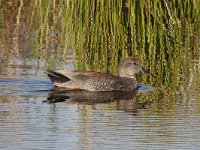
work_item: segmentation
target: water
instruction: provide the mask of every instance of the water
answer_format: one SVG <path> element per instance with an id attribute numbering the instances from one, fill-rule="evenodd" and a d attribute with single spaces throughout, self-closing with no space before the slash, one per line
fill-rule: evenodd
<path id="1" fill-rule="evenodd" d="M 176 102 L 172 108 L 168 110 L 162 109 L 155 111 L 154 102 L 144 103 L 138 103 L 132 100 L 125 100 L 100 103 L 96 102 L 92 104 L 85 101 L 69 101 L 54 103 L 48 103 L 44 102 L 51 94 L 55 95 L 51 82 L 47 78 L 45 74 L 41 74 L 39 78 L 33 75 L 28 77 L 9 78 L 1 77 L 0 82 L 0 133 L 1 137 L 0 142 L 0 149 L 75 149 L 156 149 L 199 149 L 200 145 L 200 118 L 198 110 L 200 104 L 194 99 L 190 99 L 186 104 Z M 157 91 L 151 87 L 142 85 L 136 95 Z M 56 95 L 62 95 L 62 93 Z"/>

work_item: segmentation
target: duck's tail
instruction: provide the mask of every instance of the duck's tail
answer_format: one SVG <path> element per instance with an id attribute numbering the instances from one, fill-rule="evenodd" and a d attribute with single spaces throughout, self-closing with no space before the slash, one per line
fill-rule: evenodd
<path id="1" fill-rule="evenodd" d="M 48 75 L 48 76 L 50 80 L 54 83 L 61 83 L 66 82 L 71 80 L 69 78 L 65 76 L 60 73 L 50 70 L 48 70 L 44 72 Z"/>

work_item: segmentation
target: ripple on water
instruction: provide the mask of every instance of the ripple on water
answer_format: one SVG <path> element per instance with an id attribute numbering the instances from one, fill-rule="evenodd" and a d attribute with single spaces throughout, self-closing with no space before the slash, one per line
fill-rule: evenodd
<path id="1" fill-rule="evenodd" d="M 48 80 L 43 79 L 39 80 L 25 79 L 21 79 L 5 78 L 1 78 L 0 81 L 0 95 L 7 95 L 5 94 L 14 95 L 20 95 L 41 94 L 43 92 L 48 92 L 52 86 L 51 82 Z"/>

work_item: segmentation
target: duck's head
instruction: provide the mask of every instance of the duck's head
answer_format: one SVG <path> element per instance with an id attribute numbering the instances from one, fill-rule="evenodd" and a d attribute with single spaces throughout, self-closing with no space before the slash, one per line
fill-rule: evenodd
<path id="1" fill-rule="evenodd" d="M 140 72 L 151 76 L 154 77 L 154 75 L 150 73 L 146 70 L 143 68 L 142 67 L 140 62 L 139 59 L 130 57 L 126 57 L 126 58 L 121 61 L 120 60 L 119 67 L 119 76 L 123 77 L 134 78 L 134 75 Z"/>

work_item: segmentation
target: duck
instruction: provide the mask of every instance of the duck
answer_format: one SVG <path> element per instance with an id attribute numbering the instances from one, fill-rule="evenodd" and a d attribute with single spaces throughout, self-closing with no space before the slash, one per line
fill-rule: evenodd
<path id="1" fill-rule="evenodd" d="M 135 75 L 139 73 L 141 73 L 149 75 L 153 77 L 155 76 L 149 72 L 142 67 L 141 64 L 140 59 L 131 57 L 127 57 L 120 61 L 118 68 L 118 75 L 114 75 L 109 73 L 105 73 L 93 71 L 81 71 L 63 70 L 59 70 L 55 71 L 51 70 L 47 70 L 46 72 L 49 78 L 53 83 L 54 87 L 63 88 L 67 89 L 68 90 L 77 90 L 98 91 L 132 91 L 136 89 L 137 89 L 138 85 L 137 79 L 136 79 Z"/>

